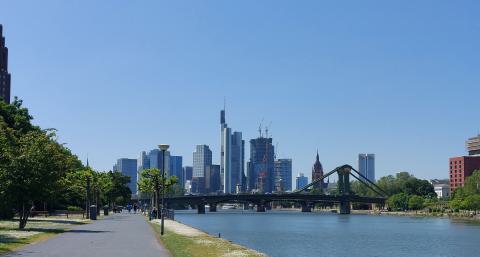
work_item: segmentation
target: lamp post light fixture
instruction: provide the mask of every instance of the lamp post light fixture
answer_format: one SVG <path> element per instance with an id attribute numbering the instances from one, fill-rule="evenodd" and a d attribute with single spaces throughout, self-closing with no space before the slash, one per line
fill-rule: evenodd
<path id="1" fill-rule="evenodd" d="M 164 224 L 165 208 L 164 204 L 165 190 L 165 152 L 168 150 L 169 146 L 168 144 L 160 144 L 159 147 L 162 152 L 162 189 L 161 216 L 161 235 L 165 234 L 164 233 Z"/>

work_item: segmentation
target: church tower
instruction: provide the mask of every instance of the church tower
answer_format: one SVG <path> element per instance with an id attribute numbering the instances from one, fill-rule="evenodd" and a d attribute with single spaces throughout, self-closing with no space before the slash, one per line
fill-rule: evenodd
<path id="1" fill-rule="evenodd" d="M 316 160 L 313 166 L 312 171 L 312 182 L 320 178 L 324 175 L 323 170 L 322 164 L 320 163 L 319 158 L 318 149 L 317 151 Z M 326 188 L 326 186 L 323 179 L 322 179 L 321 183 L 316 184 L 314 185 L 314 189 L 322 189 Z"/>

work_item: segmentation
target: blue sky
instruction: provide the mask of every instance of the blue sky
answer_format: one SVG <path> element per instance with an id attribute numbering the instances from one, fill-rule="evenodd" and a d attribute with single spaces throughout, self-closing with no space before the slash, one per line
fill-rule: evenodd
<path id="1" fill-rule="evenodd" d="M 219 112 L 227 98 L 227 121 L 232 128 L 243 132 L 246 140 L 257 136 L 259 123 L 270 124 L 270 132 L 279 148 L 278 157 L 292 158 L 294 176 L 300 172 L 310 175 L 317 148 L 326 171 L 345 163 L 356 165 L 358 152 L 376 153 L 377 177 L 406 170 L 422 178 L 446 178 L 448 174 L 448 157 L 465 154 L 464 139 L 476 135 L 480 127 L 479 113 L 480 73 L 480 4 L 476 1 L 285 1 L 60 1 L 10 1 L 0 0 L 0 16 L 10 53 L 9 68 L 12 78 L 12 93 L 24 100 L 39 125 L 58 129 L 60 138 L 84 161 L 88 155 L 93 168 L 109 170 L 118 157 L 138 158 L 140 151 L 152 149 L 159 143 L 169 143 L 173 154 L 184 156 L 184 164 L 191 164 L 195 144 L 209 144 L 214 153 L 214 162 L 218 163 L 220 135 Z"/>

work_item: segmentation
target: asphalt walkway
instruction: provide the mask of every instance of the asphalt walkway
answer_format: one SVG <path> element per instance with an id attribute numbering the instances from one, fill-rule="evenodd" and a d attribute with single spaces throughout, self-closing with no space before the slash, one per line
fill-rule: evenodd
<path id="1" fill-rule="evenodd" d="M 36 244 L 29 245 L 17 251 L 4 255 L 7 257 L 16 257 L 20 256 L 29 257 L 136 257 L 166 257 L 170 256 L 169 252 L 158 242 L 153 230 L 142 215 L 136 214 L 117 214 L 105 217 L 105 219 L 96 221 L 91 224 L 75 226 L 69 231 L 47 240 Z"/>

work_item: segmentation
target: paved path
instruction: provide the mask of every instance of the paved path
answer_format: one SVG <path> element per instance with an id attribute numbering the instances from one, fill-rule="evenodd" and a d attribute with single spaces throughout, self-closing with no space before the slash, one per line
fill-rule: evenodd
<path id="1" fill-rule="evenodd" d="M 166 257 L 171 256 L 163 246 L 159 244 L 152 229 L 142 216 L 138 214 L 116 214 L 106 217 L 102 220 L 99 220 L 91 224 L 76 226 L 70 231 L 40 243 L 29 245 L 18 251 L 10 253 L 4 256 L 11 257 L 16 257 L 20 256 L 29 257 L 137 257 Z"/>

